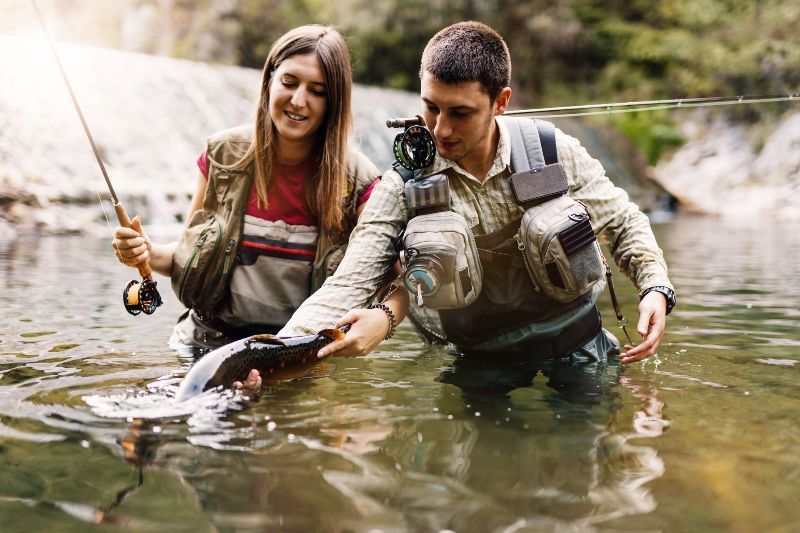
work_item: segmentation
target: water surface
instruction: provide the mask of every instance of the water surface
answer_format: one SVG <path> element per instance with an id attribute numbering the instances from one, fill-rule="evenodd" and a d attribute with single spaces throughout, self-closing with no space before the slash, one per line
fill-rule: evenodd
<path id="1" fill-rule="evenodd" d="M 236 403 L 235 398 L 214 398 L 184 414 L 163 409 L 190 361 L 166 345 L 180 306 L 164 278 L 158 278 L 165 305 L 152 316 L 129 317 L 121 305 L 121 291 L 134 272 L 115 263 L 106 238 L 25 236 L 0 245 L 0 511 L 4 531 L 35 528 L 83 530 L 92 522 L 114 529 L 283 531 L 621 531 L 791 531 L 800 518 L 800 430 L 797 423 L 800 369 L 800 290 L 795 280 L 800 267 L 800 235 L 791 225 L 737 223 L 685 218 L 655 227 L 681 296 L 656 359 L 623 368 L 617 363 L 568 368 L 497 361 L 490 365 L 460 365 L 446 347 L 424 346 L 407 325 L 368 358 L 338 359 L 328 376 L 271 385 L 254 404 Z M 626 316 L 635 323 L 636 296 L 632 286 L 616 275 Z M 620 335 L 605 296 L 602 309 L 608 328 Z"/>

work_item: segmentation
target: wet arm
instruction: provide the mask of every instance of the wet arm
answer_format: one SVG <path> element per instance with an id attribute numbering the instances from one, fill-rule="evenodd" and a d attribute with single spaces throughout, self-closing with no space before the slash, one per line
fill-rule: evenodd
<path id="1" fill-rule="evenodd" d="M 318 352 L 318 357 L 323 357 L 331 355 L 342 356 L 361 356 L 369 354 L 374 349 L 390 334 L 394 334 L 393 327 L 399 325 L 405 317 L 409 303 L 409 295 L 405 288 L 397 285 L 400 271 L 399 261 L 387 277 L 385 283 L 378 292 L 378 301 L 389 308 L 394 319 L 394 324 L 386 311 L 381 308 L 354 309 L 345 314 L 336 324 L 337 328 L 350 324 L 350 329 L 343 340 L 333 342 Z"/>
<path id="2" fill-rule="evenodd" d="M 573 198 L 584 203 L 589 211 L 595 232 L 610 246 L 615 263 L 635 284 L 640 293 L 651 286 L 672 286 L 668 278 L 666 262 L 654 236 L 647 217 L 635 204 L 629 201 L 627 193 L 609 180 L 601 164 L 595 159 L 591 158 L 575 139 L 565 138 L 562 133 L 563 144 L 559 144 L 559 155 L 564 155 L 562 160 L 568 177 Z M 655 354 L 666 327 L 666 300 L 661 293 L 651 292 L 641 299 L 638 309 L 637 331 L 643 340 L 637 346 L 625 345 L 619 359 L 624 363 L 639 361 Z"/>

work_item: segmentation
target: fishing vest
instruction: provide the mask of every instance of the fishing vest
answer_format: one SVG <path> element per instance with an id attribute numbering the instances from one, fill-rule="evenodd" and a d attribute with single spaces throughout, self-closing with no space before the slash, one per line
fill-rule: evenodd
<path id="1" fill-rule="evenodd" d="M 449 308 L 437 308 L 441 339 L 473 351 L 510 351 L 541 339 L 581 336 L 582 340 L 600 328 L 595 303 L 604 286 L 602 257 L 584 207 L 567 196 L 567 180 L 558 162 L 554 125 L 541 121 L 502 117 L 509 130 L 513 173 L 509 179 L 515 199 L 520 206 L 520 219 L 490 234 L 475 234 L 469 230 L 472 246 L 465 245 L 465 259 L 447 279 L 445 294 L 454 292 L 461 298 L 445 297 L 438 293 L 428 296 L 427 301 L 436 304 L 436 297 L 448 300 Z M 429 310 L 421 309 L 414 288 L 425 299 L 423 287 L 443 270 L 418 254 L 415 261 L 408 262 L 409 243 L 414 250 L 424 248 L 417 229 L 430 220 L 432 236 L 436 226 L 448 228 L 443 218 L 462 216 L 452 211 L 447 190 L 447 177 L 441 174 L 423 178 L 422 173 L 400 172 L 405 181 L 406 201 L 412 216 L 402 238 L 407 275 L 417 264 L 416 278 L 409 288 L 412 298 L 409 317 L 430 338 L 436 339 L 436 327 Z M 444 247 L 427 242 L 427 250 L 438 250 Z M 555 343 L 568 349 L 569 342 Z"/>
<path id="2" fill-rule="evenodd" d="M 216 318 L 231 327 L 254 325 L 282 326 L 305 299 L 321 285 L 335 270 L 343 256 L 349 234 L 357 222 L 357 200 L 379 175 L 373 164 L 360 152 L 353 150 L 348 154 L 347 166 L 348 188 L 344 203 L 345 224 L 341 232 L 331 234 L 316 226 L 290 225 L 283 221 L 268 221 L 244 214 L 254 179 L 253 165 L 240 169 L 234 167 L 251 145 L 253 136 L 252 126 L 244 126 L 224 131 L 211 137 L 207 143 L 208 181 L 202 208 L 193 214 L 173 256 L 172 286 L 180 301 L 206 322 Z"/>

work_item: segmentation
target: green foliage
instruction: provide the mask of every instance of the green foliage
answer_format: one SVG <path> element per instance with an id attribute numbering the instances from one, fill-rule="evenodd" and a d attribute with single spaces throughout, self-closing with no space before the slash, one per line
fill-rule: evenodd
<path id="1" fill-rule="evenodd" d="M 671 122 L 668 115 L 663 112 L 651 112 L 642 113 L 631 113 L 616 115 L 611 119 L 612 123 L 626 135 L 645 156 L 649 164 L 655 165 L 661 156 L 684 143 L 684 139 L 678 130 Z"/>
<path id="2" fill-rule="evenodd" d="M 352 52 L 355 81 L 359 83 L 411 90 L 418 89 L 419 57 L 429 38 L 442 27 L 460 20 L 479 20 L 497 29 L 505 38 L 512 53 L 514 106 L 547 106 L 596 102 L 728 95 L 781 94 L 800 91 L 800 2 L 784 0 L 495 0 L 278 0 L 127 0 L 114 5 L 83 0 L 68 2 L 52 0 L 44 6 L 62 22 L 55 26 L 57 36 L 70 40 L 69 27 L 76 32 L 92 26 L 91 42 L 208 61 L 231 62 L 260 69 L 273 41 L 288 29 L 304 23 L 334 24 L 347 38 Z M 14 30 L 29 15 L 26 1 L 9 0 L 11 8 L 0 23 L 0 31 Z M 639 118 L 620 122 L 643 138 L 666 139 L 671 135 L 657 133 L 656 122 L 645 127 Z M 115 42 L 109 37 L 115 29 L 135 27 L 133 43 Z M 761 106 L 744 118 L 780 107 Z M 671 141 L 654 141 L 657 146 L 668 146 Z M 109 22 L 116 9 L 117 23 Z"/>

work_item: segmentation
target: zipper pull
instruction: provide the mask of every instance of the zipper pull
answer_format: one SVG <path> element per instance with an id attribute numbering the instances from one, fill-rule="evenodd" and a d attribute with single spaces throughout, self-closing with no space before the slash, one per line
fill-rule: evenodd
<path id="1" fill-rule="evenodd" d="M 523 251 L 525 250 L 525 245 L 524 241 L 518 232 L 514 236 L 515 242 L 516 240 L 518 250 Z"/>
<path id="2" fill-rule="evenodd" d="M 224 264 L 223 269 L 223 274 L 227 274 L 230 267 L 232 258 L 231 253 L 235 245 L 235 239 L 229 239 L 228 243 L 224 252 L 225 256 Z"/>

